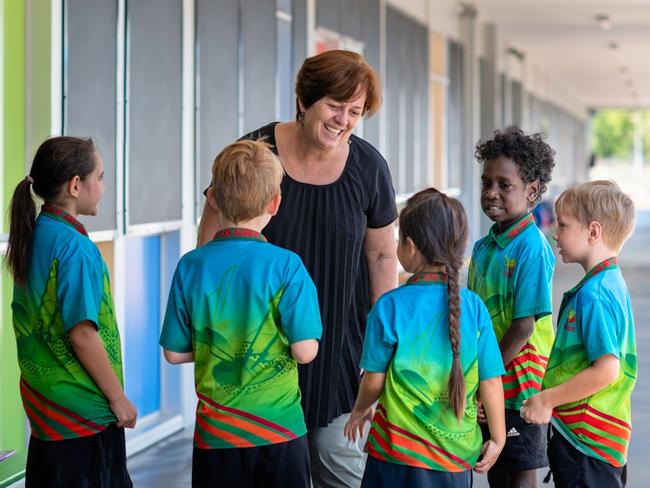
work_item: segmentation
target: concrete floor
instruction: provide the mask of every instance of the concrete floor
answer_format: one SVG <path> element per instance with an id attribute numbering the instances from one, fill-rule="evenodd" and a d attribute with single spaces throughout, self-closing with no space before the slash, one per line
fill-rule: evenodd
<path id="1" fill-rule="evenodd" d="M 650 320 L 650 214 L 639 219 L 639 226 L 618 259 L 632 297 L 636 324 L 638 355 L 638 379 L 633 398 L 633 430 L 628 462 L 628 488 L 640 488 L 650 486 L 650 464 L 647 460 L 650 455 L 650 328 L 647 324 Z M 177 488 L 190 486 L 191 474 L 192 432 L 184 431 L 129 459 L 129 469 L 136 488 Z M 582 278 L 583 270 L 576 265 L 568 265 L 558 262 L 554 283 L 554 305 L 558 308 L 564 291 L 571 288 Z M 476 475 L 474 483 L 475 488 L 486 488 L 487 484 L 485 477 Z M 554 486 L 540 484 L 546 470 L 539 474 L 540 486 Z"/>

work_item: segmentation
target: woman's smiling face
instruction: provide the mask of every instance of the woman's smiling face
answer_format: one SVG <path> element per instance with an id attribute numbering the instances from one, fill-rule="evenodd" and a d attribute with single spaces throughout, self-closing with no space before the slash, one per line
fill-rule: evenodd
<path id="1" fill-rule="evenodd" d="M 338 101 L 328 97 L 321 98 L 304 111 L 304 131 L 315 144 L 324 149 L 330 149 L 335 148 L 346 142 L 363 115 L 366 97 L 365 92 L 358 92 L 358 96 L 346 101 Z"/>

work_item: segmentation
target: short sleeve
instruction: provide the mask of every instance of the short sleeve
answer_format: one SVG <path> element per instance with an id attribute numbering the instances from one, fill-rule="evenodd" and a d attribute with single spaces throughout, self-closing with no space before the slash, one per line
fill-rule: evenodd
<path id="1" fill-rule="evenodd" d="M 373 308 L 369 314 L 365 334 L 361 361 L 360 367 L 370 372 L 382 373 L 386 372 L 393 357 L 397 341 L 392 325 L 395 322 L 389 318 L 387 313 L 381 313 L 377 306 L 382 303 L 380 300 Z"/>
<path id="2" fill-rule="evenodd" d="M 392 179 L 388 165 L 384 158 L 373 147 L 369 147 L 364 150 L 359 152 L 360 159 L 359 164 L 364 168 L 373 168 L 374 172 L 368 177 L 369 207 L 366 213 L 367 219 L 367 227 L 372 228 L 380 228 L 390 224 L 397 218 L 397 212 L 395 198 L 395 193 L 393 188 Z M 367 158 L 371 160 L 363 160 Z"/>
<path id="3" fill-rule="evenodd" d="M 607 303 L 600 299 L 596 299 L 584 303 L 577 311 L 577 323 L 583 344 L 585 348 L 589 361 L 593 362 L 599 358 L 607 354 L 611 354 L 620 359 L 620 350 L 615 317 L 615 312 Z"/>
<path id="4" fill-rule="evenodd" d="M 552 313 L 552 294 L 551 285 L 553 273 L 553 265 L 544 255 L 525 259 L 515 263 L 514 295 L 514 302 L 512 319 L 516 319 L 530 316 L 534 316 L 536 319 Z"/>
<path id="5" fill-rule="evenodd" d="M 162 347 L 170 351 L 181 353 L 192 351 L 192 324 L 183 290 L 180 266 L 175 271 L 169 295 L 161 333 L 159 342 Z"/>
<path id="6" fill-rule="evenodd" d="M 61 312 L 64 327 L 67 332 L 81 322 L 86 320 L 92 322 L 97 329 L 99 323 L 98 318 L 103 292 L 103 279 L 104 265 L 99 252 L 91 253 L 80 247 L 75 247 L 64 252 L 59 261 L 57 269 L 57 299 Z"/>
<path id="7" fill-rule="evenodd" d="M 300 259 L 296 256 L 292 261 L 291 268 L 287 276 L 279 303 L 280 320 L 282 329 L 286 334 L 290 344 L 303 340 L 310 339 L 320 340 L 322 333 L 322 326 L 317 292 L 314 283 Z"/>
<path id="8" fill-rule="evenodd" d="M 478 363 L 479 381 L 485 380 L 506 374 L 505 373 L 502 357 L 487 308 L 480 299 L 476 300 L 477 305 L 478 343 L 477 351 L 478 355 Z"/>

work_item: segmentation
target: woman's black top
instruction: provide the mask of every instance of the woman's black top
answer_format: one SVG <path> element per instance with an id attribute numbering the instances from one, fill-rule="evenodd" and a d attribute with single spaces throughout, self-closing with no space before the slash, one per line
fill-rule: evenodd
<path id="1" fill-rule="evenodd" d="M 357 395 L 360 378 L 359 364 L 370 298 L 367 263 L 363 249 L 366 228 L 381 228 L 393 222 L 397 216 L 394 192 L 387 162 L 374 147 L 362 139 L 352 135 L 348 156 L 343 172 L 335 182 L 324 185 L 315 185 L 299 182 L 285 174 L 281 185 L 282 201 L 278 212 L 263 231 L 269 242 L 295 252 L 301 257 L 317 288 L 323 326 L 323 333 L 317 357 L 311 364 L 301 365 L 299 372 L 303 406 L 308 428 L 327 426 L 332 419 L 351 411 Z M 275 148 L 275 122 L 247 134 L 242 138 L 257 139 L 262 137 Z"/>

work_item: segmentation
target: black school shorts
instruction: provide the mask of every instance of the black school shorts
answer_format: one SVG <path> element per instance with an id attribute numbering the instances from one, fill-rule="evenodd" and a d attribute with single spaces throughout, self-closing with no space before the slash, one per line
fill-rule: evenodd
<path id="1" fill-rule="evenodd" d="M 627 465 L 618 468 L 607 463 L 589 456 L 577 450 L 563 435 L 553 428 L 551 440 L 549 442 L 548 455 L 554 483 L 556 488 L 624 488 L 627 480 Z"/>
<path id="2" fill-rule="evenodd" d="M 70 488 L 74 487 L 95 488 L 131 488 L 132 484 L 126 465 L 126 458 L 124 430 L 111 423 L 106 429 L 94 435 L 73 439 L 54 441 L 47 441 L 31 437 L 28 450 L 25 483 L 26 488 Z"/>
<path id="3" fill-rule="evenodd" d="M 547 448 L 548 430 L 548 424 L 541 425 L 525 423 L 521 417 L 519 410 L 505 409 L 506 429 L 506 444 L 493 468 L 495 471 L 500 468 L 508 472 L 518 472 L 532 470 L 548 466 Z M 489 431 L 486 425 L 481 425 L 484 440 L 489 439 Z"/>
<path id="4" fill-rule="evenodd" d="M 192 470 L 192 488 L 199 488 L 277 488 L 310 488 L 310 469 L 307 437 L 303 436 L 287 442 L 247 448 L 201 449 L 195 447 L 193 451 Z"/>

